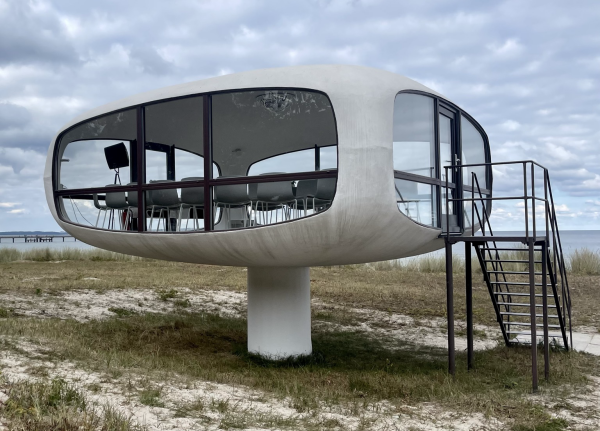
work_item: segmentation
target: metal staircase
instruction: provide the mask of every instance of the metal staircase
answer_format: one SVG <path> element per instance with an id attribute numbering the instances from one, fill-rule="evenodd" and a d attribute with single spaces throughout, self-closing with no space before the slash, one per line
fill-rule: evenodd
<path id="1" fill-rule="evenodd" d="M 523 195 L 494 197 L 483 195 L 476 173 L 471 171 L 470 191 L 453 198 L 446 195 L 447 215 L 453 202 L 464 209 L 465 203 L 471 208 L 471 226 L 457 235 L 447 228 L 443 235 L 446 240 L 447 259 L 451 257 L 451 244 L 461 242 L 466 244 L 466 259 L 470 260 L 470 245 L 475 250 L 504 340 L 507 346 L 518 344 L 531 344 L 532 357 L 533 389 L 537 390 L 537 347 L 541 343 L 544 351 L 545 377 L 549 378 L 549 344 L 569 350 L 572 346 L 571 313 L 571 301 L 566 270 L 552 191 L 547 169 L 531 160 L 520 162 L 492 163 L 484 166 L 523 164 Z M 522 202 L 525 229 L 522 235 L 505 235 L 493 231 L 490 221 L 491 202 L 496 200 Z M 467 302 L 468 326 L 472 326 L 472 298 L 469 304 L 472 287 L 471 274 L 467 274 Z M 472 363 L 472 332 L 469 341 L 469 368 Z M 536 177 L 538 181 L 538 188 L 536 197 Z M 450 165 L 447 169 L 458 168 Z M 470 261 L 467 266 L 470 273 Z"/>

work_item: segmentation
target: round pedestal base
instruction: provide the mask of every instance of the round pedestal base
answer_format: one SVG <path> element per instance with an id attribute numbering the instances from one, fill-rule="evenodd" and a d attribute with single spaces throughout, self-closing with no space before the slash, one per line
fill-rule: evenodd
<path id="1" fill-rule="evenodd" d="M 310 287 L 310 270 L 306 267 L 262 267 L 258 268 L 248 268 L 248 351 L 272 359 L 281 359 L 293 356 L 306 355 L 312 353 L 311 330 Z"/>

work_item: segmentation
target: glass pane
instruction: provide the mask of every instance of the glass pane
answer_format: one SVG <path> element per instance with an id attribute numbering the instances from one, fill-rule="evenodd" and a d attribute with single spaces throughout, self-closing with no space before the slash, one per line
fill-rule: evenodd
<path id="1" fill-rule="evenodd" d="M 300 172 L 315 171 L 315 149 L 309 149 L 280 155 L 276 156 L 257 162 L 250 167 L 248 174 L 250 176 L 276 172 Z"/>
<path id="2" fill-rule="evenodd" d="M 394 108 L 393 139 L 393 161 L 395 170 L 431 177 L 435 177 L 435 150 L 434 127 L 434 100 L 429 97 L 413 94 L 398 94 L 395 99 Z"/>
<path id="3" fill-rule="evenodd" d="M 320 170 L 337 169 L 337 146 L 332 146 L 328 147 L 324 147 L 320 148 Z"/>
<path id="4" fill-rule="evenodd" d="M 145 192 L 146 206 L 144 213 L 146 220 L 146 230 L 156 232 L 176 232 L 199 231 L 204 230 L 204 187 L 191 187 L 187 188 L 173 188 L 158 190 L 150 190 Z M 166 181 L 158 181 L 162 183 Z"/>
<path id="5" fill-rule="evenodd" d="M 134 109 L 104 116 L 75 127 L 62 136 L 58 151 L 58 164 L 57 169 L 59 189 L 68 189 L 98 187 L 117 184 L 125 184 L 135 179 L 137 175 L 135 159 L 136 118 Z"/>
<path id="6" fill-rule="evenodd" d="M 315 147 L 327 147 L 336 146 L 337 142 L 335 122 L 331 104 L 326 96 L 316 92 L 282 90 L 245 91 L 219 94 L 212 96 L 213 150 L 214 162 L 219 166 L 222 176 L 241 176 L 272 172 L 282 172 L 289 173 L 315 170 Z"/>
<path id="7" fill-rule="evenodd" d="M 451 149 L 452 139 L 451 119 L 443 115 L 439 115 L 439 123 L 440 145 L 440 177 L 442 181 L 446 181 L 446 175 L 444 167 L 447 166 L 452 165 Z M 452 182 L 451 170 L 449 168 L 448 175 L 450 176 L 449 181 Z"/>
<path id="8" fill-rule="evenodd" d="M 472 164 L 478 164 L 485 163 L 485 154 L 484 141 L 482 135 L 468 119 L 461 117 L 462 158 L 461 161 L 463 165 Z M 471 167 L 463 168 L 463 183 L 471 185 L 473 181 L 472 176 L 472 172 L 476 175 L 480 188 L 487 188 L 487 183 L 485 174 L 486 170 L 485 166 L 479 167 Z"/>
<path id="9" fill-rule="evenodd" d="M 332 204 L 336 186 L 336 178 L 323 178 L 310 180 L 291 180 L 257 183 L 227 185 L 215 186 L 213 198 L 215 221 L 215 230 L 226 230 L 280 223 L 301 218 L 324 211 Z"/>
<path id="10" fill-rule="evenodd" d="M 90 194 L 81 194 L 59 197 L 59 210 L 65 219 L 73 223 L 85 226 L 111 230 L 120 230 L 124 231 L 131 230 L 137 231 L 137 191 L 125 190 L 124 191 Z"/>
<path id="11" fill-rule="evenodd" d="M 395 179 L 397 205 L 401 212 L 410 218 L 422 224 L 434 227 L 438 227 L 437 218 L 437 212 L 435 206 L 435 187 L 431 185 L 409 181 L 399 179 Z"/>
<path id="12" fill-rule="evenodd" d="M 167 180 L 167 154 L 162 152 L 146 150 L 146 178 L 147 182 L 157 181 L 162 180 Z"/>
<path id="13" fill-rule="evenodd" d="M 193 97 L 150 105 L 145 108 L 146 138 L 146 181 L 167 180 L 175 180 L 179 181 L 187 177 L 204 177 L 203 140 L 203 97 Z"/>

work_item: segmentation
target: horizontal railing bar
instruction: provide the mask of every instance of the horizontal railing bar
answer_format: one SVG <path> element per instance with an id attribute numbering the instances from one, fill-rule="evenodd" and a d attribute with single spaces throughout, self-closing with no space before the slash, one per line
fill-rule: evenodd
<path id="1" fill-rule="evenodd" d="M 519 200 L 526 199 L 530 200 L 531 199 L 544 202 L 548 202 L 548 200 L 539 197 L 527 196 L 513 196 L 509 197 L 490 197 L 468 198 L 449 198 L 448 201 L 470 201 L 493 200 Z"/>
<path id="2" fill-rule="evenodd" d="M 445 186 L 446 182 L 447 181 L 436 178 L 423 176 L 395 170 L 394 173 L 394 178 L 413 182 L 417 182 L 431 185 L 440 186 Z M 456 188 L 456 184 L 454 183 L 448 182 L 448 188 Z"/>
<path id="3" fill-rule="evenodd" d="M 524 160 L 520 161 L 500 162 L 492 162 L 475 164 L 471 164 L 451 165 L 444 166 L 444 168 L 456 168 L 469 167 L 492 166 L 518 164 L 530 163 L 537 166 L 546 171 L 549 170 L 542 165 L 532 160 Z"/>
<path id="4" fill-rule="evenodd" d="M 169 181 L 150 183 L 142 184 L 142 190 L 157 190 L 179 188 L 204 187 L 208 182 L 209 186 L 243 184 L 255 183 L 272 182 L 291 180 L 315 179 L 326 178 L 337 178 L 337 170 L 325 170 L 321 171 L 300 173 L 290 173 L 275 175 L 268 175 L 241 177 L 211 179 L 207 181 L 203 180 L 187 181 Z M 132 191 L 137 191 L 137 185 L 122 185 L 88 188 L 66 189 L 56 190 L 55 195 L 60 196 L 79 194 L 89 194 L 109 192 Z"/>

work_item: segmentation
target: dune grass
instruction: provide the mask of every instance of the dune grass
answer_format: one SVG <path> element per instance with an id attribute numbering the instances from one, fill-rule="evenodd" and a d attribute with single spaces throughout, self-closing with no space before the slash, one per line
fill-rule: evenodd
<path id="1" fill-rule="evenodd" d="M 361 332 L 325 330 L 323 325 L 316 326 L 313 336 L 314 354 L 299 360 L 269 362 L 246 352 L 246 323 L 244 319 L 225 318 L 203 313 L 187 313 L 184 308 L 176 315 L 120 313 L 114 318 L 83 323 L 68 320 L 23 318 L 4 304 L 0 304 L 0 336 L 24 338 L 48 348 L 48 359 L 56 361 L 71 360 L 85 369 L 98 371 L 114 378 L 134 373 L 145 375 L 155 384 L 137 395 L 142 404 L 161 406 L 160 382 L 174 375 L 193 381 L 199 380 L 249 386 L 277 398 L 288 397 L 297 412 L 311 412 L 325 405 L 342 405 L 350 411 L 365 411 L 384 399 L 401 411 L 402 406 L 431 402 L 454 411 L 483 413 L 509 422 L 514 430 L 564 429 L 567 422 L 551 418 L 547 411 L 525 395 L 530 392 L 530 353 L 528 349 L 500 347 L 476 354 L 475 370 L 467 373 L 464 353 L 458 353 L 456 379 L 447 376 L 446 351 L 373 337 Z M 71 289 L 92 289 L 102 293 L 111 289 L 153 289 L 168 300 L 168 293 L 175 288 L 245 291 L 247 274 L 243 268 L 218 267 L 141 259 L 97 250 L 52 250 L 30 254 L 0 249 L 1 262 L 0 293 L 25 295 L 59 295 Z M 405 314 L 417 318 L 445 318 L 445 260 L 441 257 L 412 259 L 408 261 L 316 268 L 311 269 L 311 288 L 314 299 L 341 307 L 316 313 L 314 319 L 345 325 L 344 308 L 368 309 Z M 586 384 L 586 375 L 600 373 L 598 360 L 585 354 L 552 352 L 551 382 L 542 384 L 542 390 L 564 397 Z M 569 262 L 574 271 L 571 278 L 575 325 L 600 326 L 597 305 L 600 301 L 599 277 L 580 274 L 585 271 L 573 263 Z M 474 311 L 476 324 L 497 325 L 487 290 L 481 277 L 474 276 Z M 456 319 L 464 319 L 464 275 L 457 271 L 455 275 Z M 230 415 L 223 428 L 267 424 L 254 419 Z M 294 429 L 298 422 L 268 422 L 280 428 Z M 74 419 L 85 414 L 75 406 L 65 406 Z M 191 409 L 228 407 L 227 406 L 181 406 L 181 414 Z M 96 425 L 105 417 L 102 408 L 96 408 Z M 315 429 L 336 428 L 333 421 L 330 426 L 319 425 Z M 464 268 L 458 260 L 454 267 Z"/>
<path id="2" fill-rule="evenodd" d="M 50 262 L 55 261 L 91 261 L 120 262 L 153 261 L 153 259 L 142 258 L 94 248 L 90 249 L 82 249 L 65 247 L 58 249 L 44 248 L 32 249 L 23 251 L 13 247 L 1 247 L 0 252 L 0 263 L 6 263 L 18 261 Z M 396 260 L 369 263 L 365 264 L 368 268 L 378 271 L 399 271 L 433 273 L 445 272 L 445 256 L 441 255 L 437 256 L 425 255 L 425 256 Z M 585 248 L 573 250 L 566 258 L 569 271 L 575 274 L 586 275 L 600 275 L 600 251 L 595 251 Z M 521 250 L 501 252 L 502 259 L 513 260 L 528 260 L 527 248 Z M 457 272 L 463 272 L 465 267 L 464 258 L 453 255 L 453 269 Z M 529 265 L 525 263 L 507 264 L 507 269 L 517 271 L 525 271 Z M 479 263 L 475 257 L 472 260 L 472 267 L 475 272 L 481 272 Z M 349 265 L 349 267 L 361 267 L 365 265 Z M 536 260 L 539 260 L 539 253 L 536 253 Z"/>
<path id="3" fill-rule="evenodd" d="M 16 248 L 8 247 L 0 247 L 0 263 L 5 263 L 17 261 L 24 261 L 45 262 L 69 260 L 72 261 L 130 261 L 153 260 L 108 251 L 95 248 L 89 249 L 83 249 L 67 247 L 58 249 L 44 248 L 38 248 L 26 250 L 20 250 Z"/>
<path id="4" fill-rule="evenodd" d="M 574 251 L 568 258 L 570 272 L 585 275 L 600 275 L 600 251 L 593 251 L 586 248 L 582 248 Z"/>
<path id="5" fill-rule="evenodd" d="M 315 411 L 326 405 L 339 405 L 351 411 L 360 411 L 384 399 L 395 409 L 421 402 L 432 402 L 450 409 L 468 414 L 478 412 L 514 422 L 515 426 L 530 427 L 545 423 L 552 418 L 525 396 L 531 391 L 529 348 L 498 348 L 476 353 L 475 370 L 467 373 L 465 353 L 459 353 L 457 359 L 457 376 L 453 378 L 447 374 L 446 350 L 413 345 L 396 340 L 375 339 L 364 333 L 348 331 L 316 331 L 313 335 L 313 354 L 307 357 L 274 362 L 247 353 L 246 346 L 246 323 L 245 319 L 225 318 L 203 313 L 181 313 L 177 315 L 145 314 L 85 323 L 66 320 L 48 320 L 13 318 L 0 320 L 0 333 L 5 337 L 20 336 L 41 343 L 49 360 L 71 360 L 84 367 L 116 378 L 134 372 L 154 380 L 176 375 L 189 381 L 205 380 L 237 386 L 241 385 L 260 390 L 276 398 L 287 398 L 298 413 Z M 543 391 L 550 391 L 558 385 L 583 386 L 587 381 L 586 374 L 598 372 L 598 362 L 587 355 L 557 351 L 552 353 L 552 380 L 546 384 L 540 376 Z M 147 390 L 140 393 L 140 399 L 147 405 L 161 405 L 160 392 Z"/>
<path id="6" fill-rule="evenodd" d="M 17 431 L 46 431 L 50 430 L 65 431 L 71 430 L 88 431 L 131 431 L 141 429 L 110 406 L 98 406 L 90 402 L 75 388 L 60 379 L 54 379 L 49 381 L 29 382 L 25 381 L 11 382 L 0 380 L 0 390 L 8 394 L 8 398 L 5 403 L 0 403 L 0 416 L 9 422 L 10 430 Z"/>

